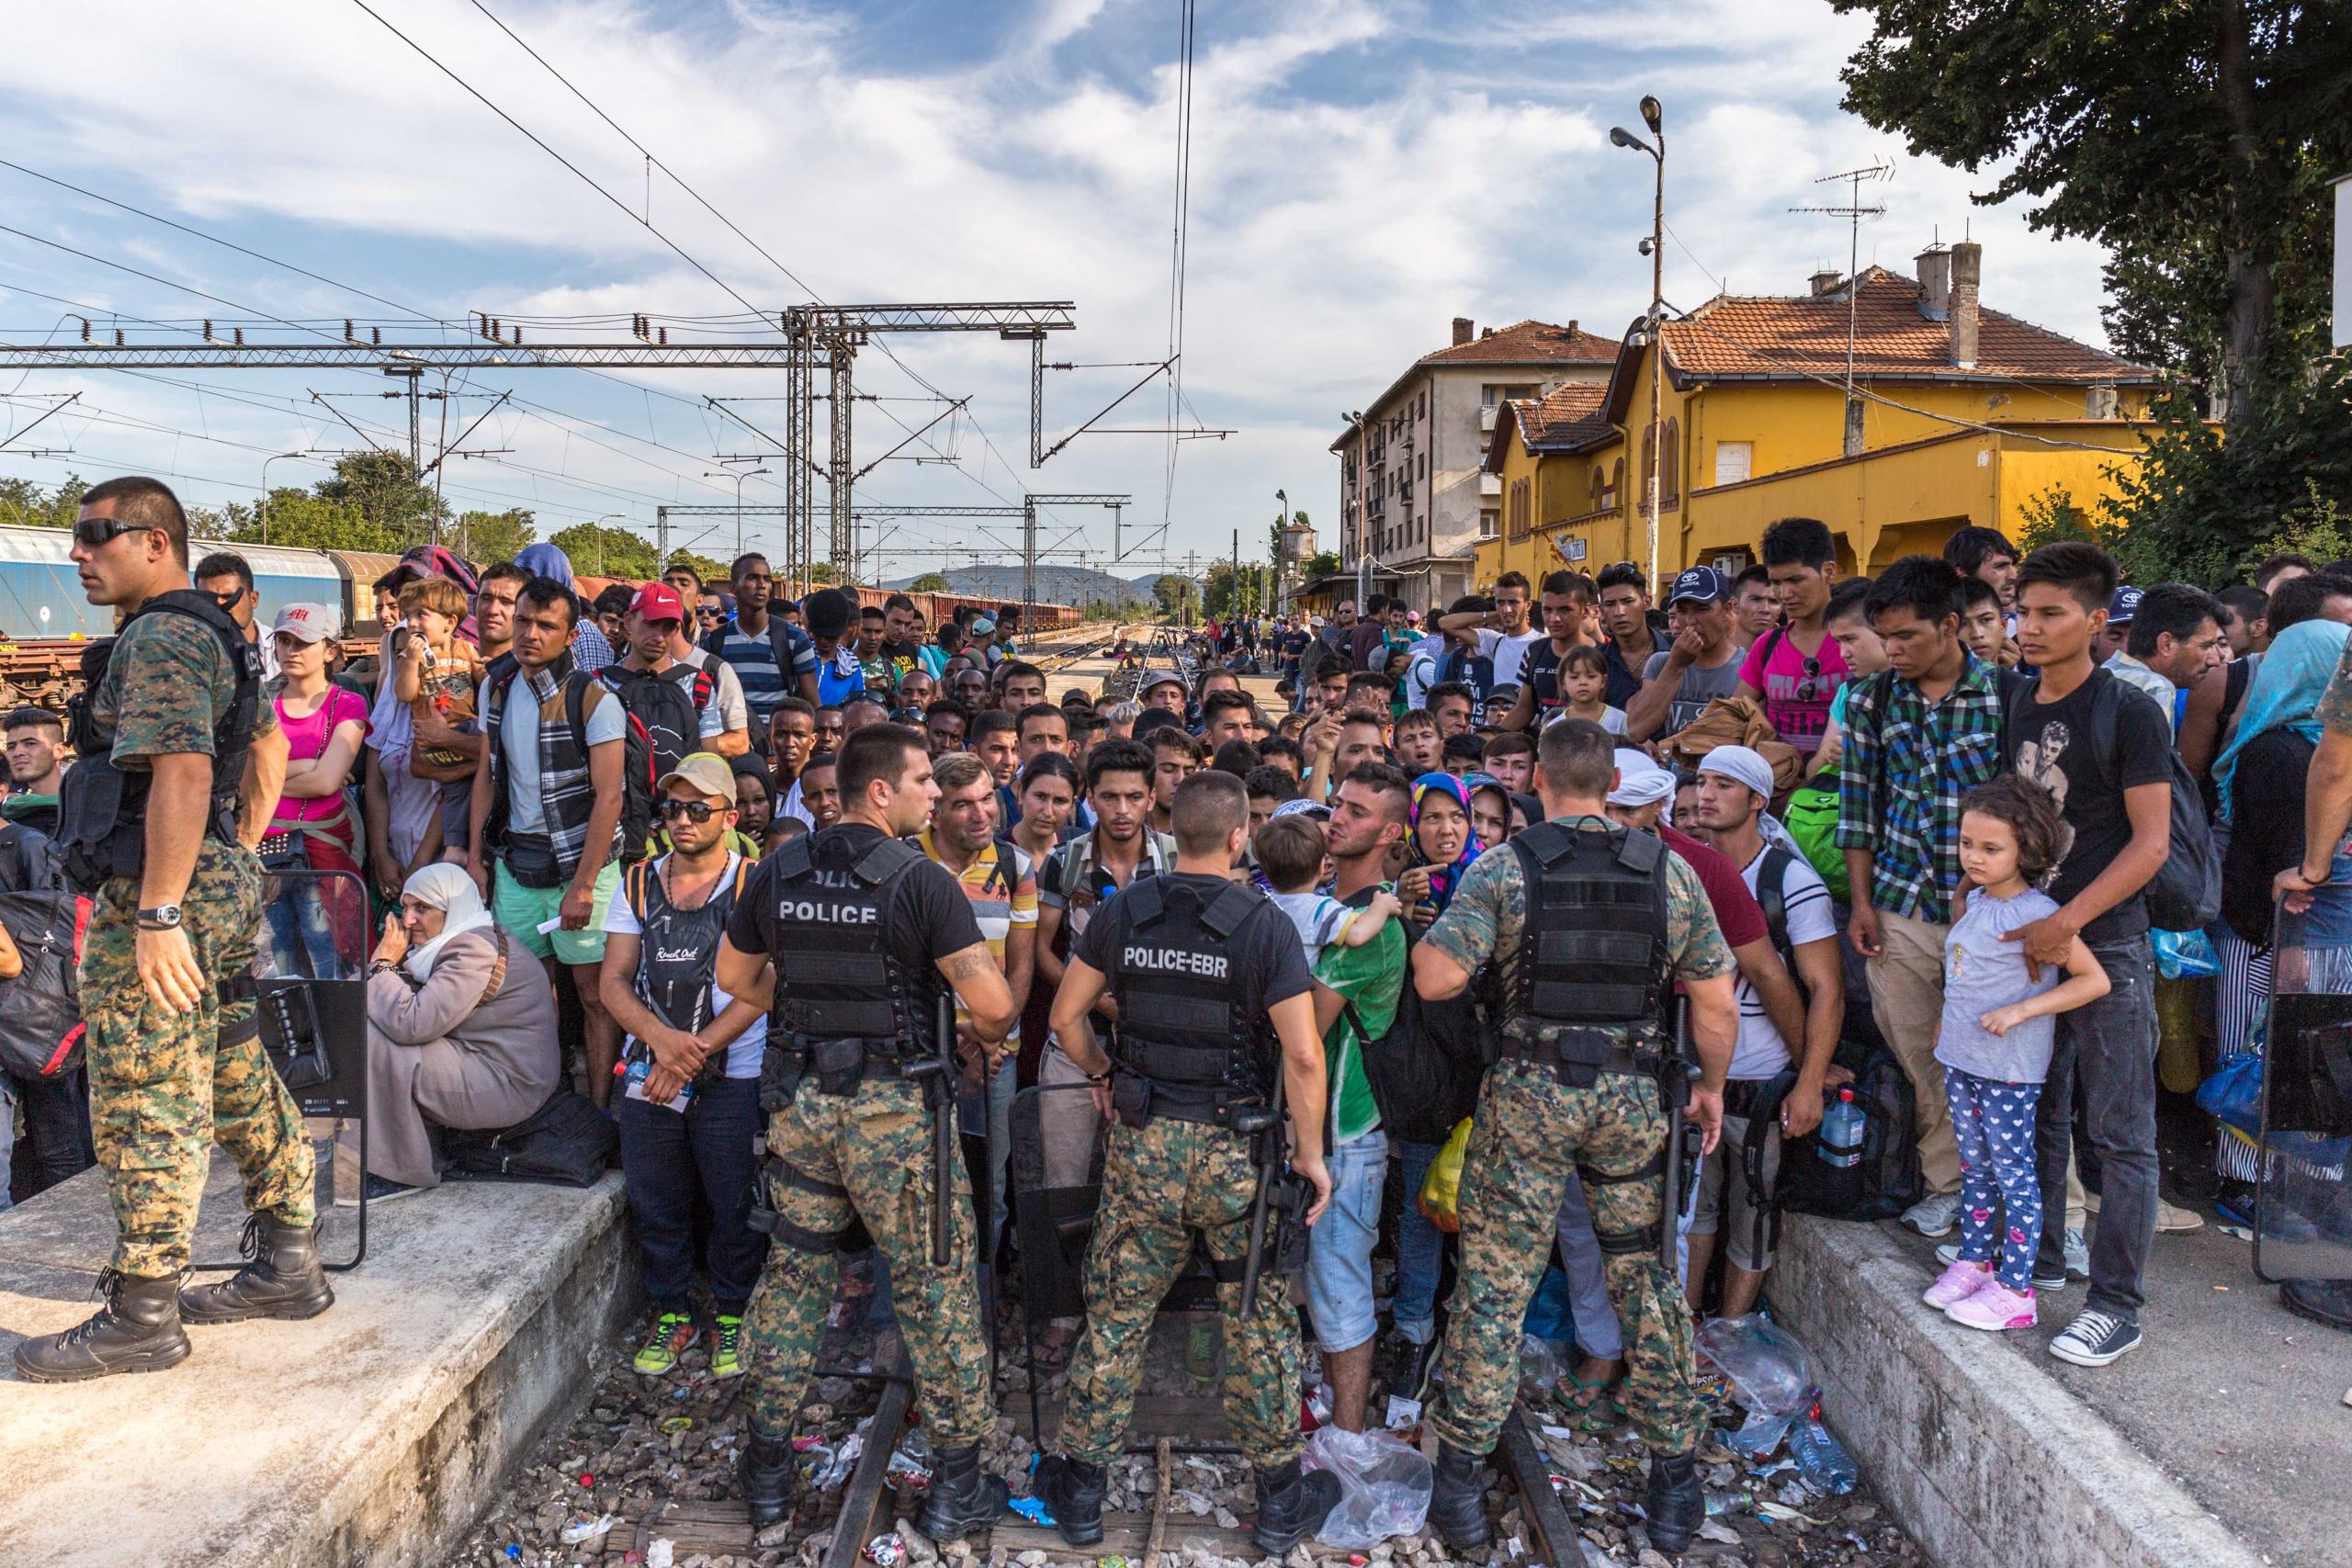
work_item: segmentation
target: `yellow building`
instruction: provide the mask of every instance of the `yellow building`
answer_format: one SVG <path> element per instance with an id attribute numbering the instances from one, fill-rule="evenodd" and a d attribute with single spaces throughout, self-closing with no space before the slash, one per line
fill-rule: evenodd
<path id="1" fill-rule="evenodd" d="M 1981 246 L 1966 243 L 1923 253 L 1912 279 L 1873 265 L 1855 284 L 1823 273 L 1803 297 L 1718 298 L 1665 327 L 1662 440 L 1649 427 L 1653 356 L 1637 322 L 1627 337 L 1600 407 L 1566 421 L 1532 403 L 1515 404 L 1497 429 L 1487 461 L 1509 496 L 1526 496 L 1525 530 L 1510 525 L 1477 558 L 1481 583 L 1514 568 L 1533 578 L 1566 562 L 1589 571 L 1619 558 L 1648 562 L 1645 479 L 1654 439 L 1659 445 L 1662 574 L 1701 562 L 1736 570 L 1753 561 L 1763 529 L 1781 516 L 1816 516 L 1838 537 L 1841 570 L 1874 572 L 1904 554 L 1935 550 L 1962 525 L 1991 525 L 2013 536 L 2033 510 L 2063 491 L 2085 508 L 2115 492 L 2115 470 L 2141 460 L 2154 371 L 1978 304 Z M 1850 312 L 1855 400 L 1845 402 Z"/>

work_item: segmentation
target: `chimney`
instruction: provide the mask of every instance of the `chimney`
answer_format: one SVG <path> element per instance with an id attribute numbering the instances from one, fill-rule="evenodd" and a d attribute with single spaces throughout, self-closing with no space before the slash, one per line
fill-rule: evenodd
<path id="1" fill-rule="evenodd" d="M 1812 296 L 1817 298 L 1826 296 L 1836 291 L 1842 281 L 1842 275 L 1834 268 L 1816 272 L 1811 276 L 1809 282 Z"/>
<path id="2" fill-rule="evenodd" d="M 1921 286 L 1920 312 L 1929 321 L 1948 320 L 1951 299 L 1951 252 L 1939 244 L 1933 244 L 1916 257 L 1917 277 Z"/>
<path id="3" fill-rule="evenodd" d="M 1481 339 L 1489 338 L 1494 335 L 1495 330 L 1490 326 L 1482 330 L 1479 335 Z"/>
<path id="4" fill-rule="evenodd" d="M 1978 357 L 1979 305 L 1982 246 L 1971 240 L 1954 244 L 1950 253 L 1951 281 L 1949 322 L 1950 357 L 1955 367 L 1973 368 Z"/>
<path id="5" fill-rule="evenodd" d="M 1474 324 L 1471 318 L 1456 317 L 1452 320 L 1452 345 L 1458 346 L 1472 343 L 1474 335 Z"/>

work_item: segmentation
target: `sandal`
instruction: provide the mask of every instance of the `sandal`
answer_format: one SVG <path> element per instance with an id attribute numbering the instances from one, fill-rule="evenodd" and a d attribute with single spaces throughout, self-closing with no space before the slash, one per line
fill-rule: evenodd
<path id="1" fill-rule="evenodd" d="M 1620 1392 L 1626 1371 L 1624 1362 L 1619 1358 L 1614 1374 L 1588 1380 L 1573 1371 L 1564 1374 L 1555 1398 L 1568 1411 L 1591 1420 L 1617 1423 L 1625 1417 L 1625 1407 Z"/>

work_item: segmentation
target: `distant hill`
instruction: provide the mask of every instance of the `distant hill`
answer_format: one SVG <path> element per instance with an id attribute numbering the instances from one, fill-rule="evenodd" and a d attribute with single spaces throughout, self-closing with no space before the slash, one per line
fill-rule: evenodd
<path id="1" fill-rule="evenodd" d="M 1148 602 L 1161 573 L 1150 573 L 1130 580 L 1094 569 L 1041 562 L 1036 569 L 1036 593 L 1040 602 L 1080 605 L 1093 601 L 1117 602 L 1123 593 L 1127 599 Z M 1017 564 L 972 566 L 951 569 L 942 572 L 956 593 L 1016 603 L 1023 595 L 1023 571 Z M 905 589 L 926 573 L 914 573 L 880 584 L 887 589 Z"/>

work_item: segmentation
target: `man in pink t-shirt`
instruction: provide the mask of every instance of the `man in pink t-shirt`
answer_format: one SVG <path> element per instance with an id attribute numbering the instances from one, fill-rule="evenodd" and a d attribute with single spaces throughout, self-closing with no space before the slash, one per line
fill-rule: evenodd
<path id="1" fill-rule="evenodd" d="M 1834 697 L 1849 671 L 1838 643 L 1827 635 L 1825 617 L 1837 572 L 1835 543 L 1827 525 L 1815 519 L 1792 517 L 1780 520 L 1767 528 L 1762 540 L 1762 558 L 1783 617 L 1781 626 L 1766 633 L 1749 649 L 1740 669 L 1738 694 L 1761 699 L 1778 738 L 1809 757 L 1819 747 Z"/>

